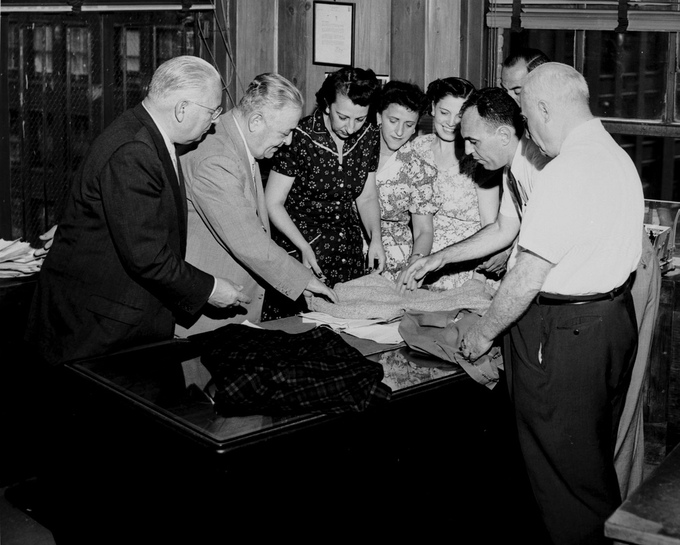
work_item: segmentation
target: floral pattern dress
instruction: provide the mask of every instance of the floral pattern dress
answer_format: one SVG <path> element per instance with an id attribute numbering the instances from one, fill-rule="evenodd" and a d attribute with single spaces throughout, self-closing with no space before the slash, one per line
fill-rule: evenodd
<path id="1" fill-rule="evenodd" d="M 376 180 L 380 198 L 382 240 L 386 255 L 386 266 L 382 275 L 395 282 L 399 273 L 408 260 L 412 252 L 413 240 L 411 225 L 411 214 L 433 214 L 437 211 L 433 199 L 433 183 L 437 173 L 436 168 L 415 158 L 412 143 L 408 143 L 393 154 L 377 173 Z"/>
<path id="2" fill-rule="evenodd" d="M 417 138 L 408 144 L 412 147 L 413 158 L 409 167 L 414 177 L 431 176 L 433 168 L 437 175 L 432 182 L 432 203 L 434 208 L 433 225 L 433 242 L 432 253 L 471 236 L 481 228 L 481 222 L 476 184 L 474 178 L 476 163 L 469 157 L 464 158 L 460 163 L 446 170 L 437 170 L 431 144 L 437 139 L 437 134 L 427 134 Z M 426 277 L 426 283 L 430 289 L 440 291 L 456 288 L 475 276 L 475 269 L 479 261 L 450 264 Z M 476 278 L 485 279 L 477 273 Z"/>
<path id="3" fill-rule="evenodd" d="M 373 125 L 368 123 L 344 141 L 341 163 L 338 156 L 336 144 L 324 123 L 322 112 L 317 109 L 313 114 L 302 119 L 294 131 L 291 144 L 279 150 L 273 159 L 272 170 L 295 179 L 287 197 L 285 207 L 291 219 L 314 250 L 317 261 L 330 288 L 339 282 L 345 282 L 364 275 L 366 271 L 363 230 L 355 202 L 363 190 L 368 173 L 377 171 L 379 156 L 379 130 Z M 265 296 L 263 319 L 270 319 L 288 316 L 307 309 L 302 300 L 295 305 L 272 289 Z M 284 235 L 274 230 L 273 237 L 276 242 L 294 256 L 301 260 L 300 252 Z"/>

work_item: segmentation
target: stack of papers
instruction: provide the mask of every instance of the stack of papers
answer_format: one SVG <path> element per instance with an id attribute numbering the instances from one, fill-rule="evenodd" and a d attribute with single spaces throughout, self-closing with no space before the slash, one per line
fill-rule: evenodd
<path id="1" fill-rule="evenodd" d="M 337 331 L 341 331 L 350 335 L 360 338 L 369 339 L 381 344 L 401 344 L 403 340 L 398 330 L 400 319 L 389 322 L 379 319 L 355 319 L 337 318 L 322 312 L 309 312 L 300 314 L 304 323 L 315 323 L 319 325 L 326 325 Z"/>
<path id="2" fill-rule="evenodd" d="M 39 272 L 41 266 L 43 261 L 43 257 L 35 257 L 35 249 L 31 247 L 28 243 L 20 240 L 8 241 L 0 239 L 0 278 L 10 278 L 28 276 Z"/>

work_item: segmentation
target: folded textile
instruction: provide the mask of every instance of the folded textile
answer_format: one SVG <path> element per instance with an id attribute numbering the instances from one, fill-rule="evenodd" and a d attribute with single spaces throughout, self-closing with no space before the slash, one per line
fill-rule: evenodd
<path id="1" fill-rule="evenodd" d="M 253 414 L 292 414 L 361 412 L 373 405 L 389 400 L 391 396 L 391 389 L 381 382 L 384 376 L 382 366 L 365 358 L 360 352 L 345 342 L 340 335 L 327 328 L 315 328 L 307 332 L 292 334 L 277 330 L 259 329 L 238 324 L 229 324 L 216 330 L 191 336 L 191 340 L 198 344 L 203 365 L 208 369 L 216 386 L 215 411 L 226 416 Z"/>
<path id="2" fill-rule="evenodd" d="M 313 323 L 321 325 L 326 325 L 336 331 L 341 331 L 345 333 L 359 338 L 368 339 L 381 344 L 399 344 L 404 341 L 398 331 L 399 322 L 386 323 L 385 320 L 377 319 L 368 320 L 337 318 L 321 312 L 308 312 L 300 314 L 304 323 Z"/>
<path id="3" fill-rule="evenodd" d="M 465 309 L 457 309 L 450 311 L 428 312 L 406 312 L 400 322 L 399 330 L 406 344 L 411 348 L 425 352 L 447 361 L 459 364 L 474 380 L 490 389 L 494 387 L 500 378 L 498 370 L 503 365 L 500 347 L 494 346 L 489 352 L 473 362 L 467 361 L 459 350 L 460 340 L 471 326 L 479 320 L 480 315 Z"/>
<path id="4" fill-rule="evenodd" d="M 0 278 L 9 278 L 27 276 L 37 273 L 40 269 L 43 261 L 42 257 L 36 258 L 34 254 L 35 250 L 26 242 L 19 239 L 12 241 L 7 241 L 0 238 Z"/>
<path id="5" fill-rule="evenodd" d="M 389 321 L 402 316 L 405 311 L 441 311 L 464 308 L 483 313 L 490 305 L 495 291 L 478 280 L 469 280 L 458 288 L 437 292 L 421 289 L 401 295 L 393 282 L 379 274 L 374 273 L 347 282 L 335 284 L 334 288 L 339 299 L 339 303 L 332 303 L 321 297 L 312 296 L 310 306 L 311 311 L 322 312 L 339 318 L 362 319 L 380 318 Z"/>

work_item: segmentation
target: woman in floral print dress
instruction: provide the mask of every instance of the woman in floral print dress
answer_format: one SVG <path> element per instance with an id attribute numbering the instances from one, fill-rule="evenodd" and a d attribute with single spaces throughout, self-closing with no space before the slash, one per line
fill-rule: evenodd
<path id="1" fill-rule="evenodd" d="M 380 234 L 380 216 L 375 176 L 379 154 L 379 130 L 369 119 L 369 111 L 379 96 L 380 84 L 373 71 L 356 68 L 343 68 L 329 75 L 316 95 L 317 107 L 313 113 L 301 120 L 288 147 L 276 153 L 266 186 L 265 197 L 271 222 L 277 229 L 274 239 L 311 269 L 330 286 L 362 276 L 375 263 L 377 271 L 382 271 L 386 262 Z M 271 290 L 264 297 L 263 320 L 292 315 L 307 309 L 303 299 L 292 303 Z M 368 255 L 364 256 L 363 231 L 369 239 Z"/>
<path id="2" fill-rule="evenodd" d="M 399 151 L 414 136 L 420 116 L 427 110 L 428 102 L 425 93 L 415 84 L 393 80 L 384 86 L 377 108 L 377 122 L 380 129 L 380 159 L 376 178 L 380 199 L 383 246 L 386 254 L 386 264 L 383 275 L 395 282 L 400 273 L 413 259 L 430 253 L 433 233 L 432 216 L 435 210 L 432 201 L 432 180 L 436 175 L 435 168 L 416 170 L 410 168 L 410 154 L 404 154 Z"/>
<path id="3" fill-rule="evenodd" d="M 403 155 L 403 161 L 408 162 L 409 178 L 430 177 L 433 171 L 437 174 L 431 181 L 432 185 L 433 241 L 431 251 L 434 252 L 470 236 L 486 225 L 494 222 L 498 212 L 500 197 L 500 189 L 497 183 L 488 182 L 490 174 L 478 167 L 472 158 L 464 155 L 462 142 L 459 136 L 459 111 L 465 100 L 475 88 L 470 82 L 462 78 L 450 77 L 433 81 L 428 85 L 427 94 L 434 123 L 434 133 L 421 136 L 410 142 L 398 152 Z M 485 281 L 484 276 L 474 271 L 481 262 L 465 262 L 447 266 L 426 277 L 426 283 L 430 289 L 443 290 L 456 288 L 475 276 Z"/>

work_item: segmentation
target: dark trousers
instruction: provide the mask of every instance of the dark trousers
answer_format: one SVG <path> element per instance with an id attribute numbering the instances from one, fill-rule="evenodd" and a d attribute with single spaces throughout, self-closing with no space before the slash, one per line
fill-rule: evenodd
<path id="1" fill-rule="evenodd" d="M 570 305 L 541 305 L 534 302 L 511 331 L 510 391 L 514 402 L 520 444 L 534 494 L 550 537 L 556 545 L 608 543 L 604 536 L 604 521 L 622 503 L 613 461 L 616 432 L 630 378 L 637 347 L 637 327 L 632 299 L 628 290 L 612 300 Z"/>

